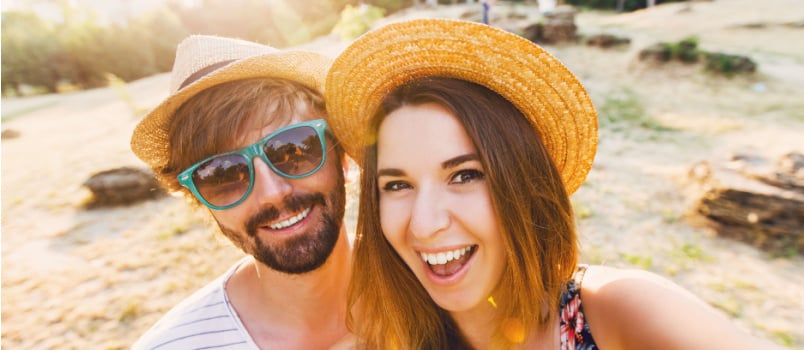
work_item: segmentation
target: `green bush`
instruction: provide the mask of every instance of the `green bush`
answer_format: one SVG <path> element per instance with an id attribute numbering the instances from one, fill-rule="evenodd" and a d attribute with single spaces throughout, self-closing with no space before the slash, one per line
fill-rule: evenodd
<path id="1" fill-rule="evenodd" d="M 330 33 L 337 21 L 340 10 L 358 0 L 320 0 L 313 7 L 309 1 L 276 2 L 260 0 L 198 0 L 193 7 L 181 0 L 166 0 L 164 4 L 138 16 L 111 23 L 102 20 L 88 9 L 71 7 L 68 2 L 63 2 L 62 13 L 63 21 L 46 21 L 30 11 L 6 11 L 2 13 L 2 80 L 2 92 L 4 96 L 28 93 L 54 93 L 65 87 L 72 89 L 90 88 L 108 85 L 110 73 L 126 82 L 170 70 L 173 64 L 176 45 L 190 33 L 234 37 L 279 47 L 283 47 L 305 43 L 316 37 Z M 391 4 L 400 4 L 404 0 L 383 0 Z"/>
<path id="2" fill-rule="evenodd" d="M 674 60 L 678 60 L 687 63 L 693 63 L 698 61 L 701 54 L 697 47 L 699 40 L 695 37 L 689 37 L 677 42 L 660 42 L 645 48 L 639 52 L 639 60 L 651 60 L 661 62 L 668 62 Z"/>
<path id="3" fill-rule="evenodd" d="M 56 28 L 33 13 L 11 12 L 3 12 L 1 22 L 2 40 L 2 94 L 20 94 L 23 85 L 43 88 L 48 92 L 56 92 L 58 81 L 57 65 L 50 60 L 57 55 L 60 50 L 59 43 L 52 39 L 57 32 Z"/>
<path id="4" fill-rule="evenodd" d="M 700 55 L 698 48 L 698 41 L 699 41 L 697 37 L 689 37 L 677 42 L 668 44 L 670 49 L 671 56 L 673 59 L 677 59 L 683 62 L 692 63 L 697 62 Z"/>
<path id="5" fill-rule="evenodd" d="M 58 22 L 47 22 L 32 12 L 4 12 L 2 22 L 2 95 L 23 95 L 23 89 L 53 93 L 65 89 L 80 89 L 100 87 L 108 84 L 107 74 L 113 74 L 126 82 L 169 70 L 172 66 L 175 46 L 187 34 L 174 14 L 164 9 L 133 19 L 124 24 L 102 24 L 91 12 L 75 9 L 64 12 L 65 20 Z"/>
<path id="6" fill-rule="evenodd" d="M 705 69 L 710 72 L 728 75 L 740 73 L 752 73 L 756 71 L 758 65 L 751 59 L 744 56 L 704 51 L 698 49 L 698 37 L 689 37 L 677 42 L 660 42 L 645 48 L 640 51 L 638 56 L 640 60 L 645 61 L 650 60 L 662 63 L 677 60 L 686 63 L 695 63 L 700 61 L 701 57 L 705 57 Z"/>
<path id="7" fill-rule="evenodd" d="M 414 0 L 365 0 L 367 1 L 355 2 L 353 3 L 363 3 L 374 6 L 382 8 L 386 10 L 386 14 L 390 14 L 403 9 L 414 6 Z M 439 2 L 443 2 L 443 0 Z M 417 1 L 423 1 L 419 0 Z"/>
<path id="8" fill-rule="evenodd" d="M 711 72 L 720 73 L 728 75 L 732 75 L 738 73 L 752 73 L 756 71 L 757 66 L 755 62 L 749 58 L 744 56 L 719 53 L 706 53 L 706 70 Z"/>
<path id="9" fill-rule="evenodd" d="M 385 9 L 370 5 L 363 5 L 355 6 L 347 5 L 341 13 L 340 19 L 333 29 L 332 32 L 340 37 L 342 40 L 347 41 L 353 40 L 370 29 L 372 24 L 385 16 Z"/>

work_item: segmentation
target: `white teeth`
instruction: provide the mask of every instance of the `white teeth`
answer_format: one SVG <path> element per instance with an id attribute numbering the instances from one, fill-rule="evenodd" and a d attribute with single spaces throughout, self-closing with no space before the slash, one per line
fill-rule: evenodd
<path id="1" fill-rule="evenodd" d="M 275 229 L 282 229 L 290 226 L 298 222 L 303 219 L 309 214 L 310 210 L 310 208 L 308 208 L 303 211 L 297 215 L 288 219 L 274 224 L 269 226 L 270 228 Z"/>
<path id="2" fill-rule="evenodd" d="M 437 263 L 440 264 L 444 264 L 447 262 L 446 255 L 446 254 L 442 252 L 437 254 Z"/>
<path id="3" fill-rule="evenodd" d="M 468 245 L 467 247 L 445 252 L 434 253 L 430 253 L 420 252 L 421 259 L 431 265 L 435 265 L 437 264 L 442 265 L 454 260 L 456 260 L 460 258 L 472 249 Z"/>

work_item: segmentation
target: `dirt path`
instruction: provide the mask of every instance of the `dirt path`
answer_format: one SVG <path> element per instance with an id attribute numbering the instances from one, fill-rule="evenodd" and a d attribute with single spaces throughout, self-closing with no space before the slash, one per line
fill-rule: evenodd
<path id="1" fill-rule="evenodd" d="M 682 181 L 691 164 L 700 160 L 721 160 L 736 152 L 774 157 L 789 151 L 804 151 L 804 47 L 794 44 L 804 30 L 790 23 L 804 22 L 804 2 L 797 0 L 750 1 L 746 0 L 695 2 L 690 12 L 674 4 L 625 15 L 582 13 L 576 18 L 580 33 L 606 32 L 628 36 L 633 42 L 628 48 L 607 51 L 578 45 L 548 46 L 588 87 L 601 114 L 621 115 L 636 110 L 655 119 L 660 125 L 674 129 L 603 126 L 595 165 L 587 183 L 573 196 L 583 240 L 583 261 L 645 268 L 669 277 L 698 294 L 745 330 L 787 347 L 804 349 L 804 331 L 800 325 L 804 311 L 804 257 L 774 258 L 744 244 L 712 236 L 707 229 L 689 225 Z M 2 101 L 3 130 L 16 130 L 20 137 L 2 140 L 2 347 L 48 349 L 125 348 L 176 302 L 227 268 L 241 254 L 212 229 L 204 214 L 192 210 L 179 198 L 170 197 L 130 207 L 86 211 L 79 208 L 89 194 L 80 184 L 95 172 L 121 166 L 144 166 L 127 147 L 136 121 L 135 109 L 151 108 L 167 95 L 168 77 L 163 74 L 128 84 L 124 93 L 103 89 L 78 93 Z M 661 69 L 647 67 L 634 59 L 638 49 L 659 40 L 674 40 L 698 34 L 702 47 L 749 55 L 757 60 L 761 71 L 751 77 L 722 78 L 703 74 L 699 66 L 670 65 Z M 345 45 L 327 37 L 305 46 L 333 56 Z M 467 9 L 445 8 L 401 13 L 406 16 L 454 15 Z M 354 224 L 355 203 L 350 196 L 347 222 Z M 532 11 L 522 6 L 498 12 Z M 355 193 L 353 171 L 349 191 Z"/>

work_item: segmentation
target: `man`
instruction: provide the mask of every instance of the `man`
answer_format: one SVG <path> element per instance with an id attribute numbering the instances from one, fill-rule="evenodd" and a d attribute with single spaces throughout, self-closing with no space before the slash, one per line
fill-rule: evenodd
<path id="1" fill-rule="evenodd" d="M 285 51 L 241 40 L 195 35 L 179 44 L 172 74 L 171 95 L 144 118 L 134 130 L 131 142 L 133 152 L 149 165 L 168 189 L 181 191 L 208 209 L 224 235 L 248 255 L 224 274 L 173 308 L 133 345 L 135 349 L 179 349 L 202 348 L 252 349 L 320 349 L 329 347 L 345 336 L 346 291 L 350 268 L 350 246 L 342 223 L 345 210 L 344 157 L 339 145 L 326 131 L 325 110 L 322 95 L 329 59 L 311 52 Z"/>

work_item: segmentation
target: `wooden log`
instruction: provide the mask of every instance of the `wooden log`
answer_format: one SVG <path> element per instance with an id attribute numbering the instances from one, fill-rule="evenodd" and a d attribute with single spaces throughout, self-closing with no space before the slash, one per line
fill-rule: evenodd
<path id="1" fill-rule="evenodd" d="M 151 199 L 155 199 L 165 195 L 165 191 L 161 188 L 153 173 L 147 169 L 131 167 L 123 167 L 119 168 L 107 170 L 94 174 L 82 184 L 92 192 L 92 199 L 84 204 L 88 209 L 113 206 L 128 205 Z"/>
<path id="2" fill-rule="evenodd" d="M 688 191 L 694 197 L 692 212 L 704 218 L 706 223 L 714 229 L 718 236 L 729 238 L 747 243 L 776 255 L 804 254 L 804 190 L 801 166 L 804 162 L 796 163 L 801 154 L 791 153 L 782 158 L 776 165 L 762 158 L 749 156 L 735 156 L 726 164 L 714 165 L 708 162 L 702 162 L 693 166 L 689 172 Z M 786 168 L 782 164 L 793 164 Z"/>

